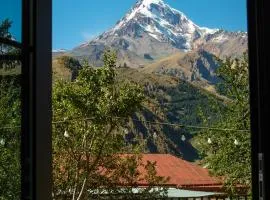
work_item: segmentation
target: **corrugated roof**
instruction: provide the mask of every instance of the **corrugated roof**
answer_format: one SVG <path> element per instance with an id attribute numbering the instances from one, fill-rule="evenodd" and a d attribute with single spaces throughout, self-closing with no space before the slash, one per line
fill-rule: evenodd
<path id="1" fill-rule="evenodd" d="M 177 187 L 184 188 L 196 188 L 196 186 L 209 186 L 211 185 L 222 186 L 222 181 L 215 177 L 210 176 L 208 170 L 202 167 L 184 160 L 169 154 L 143 154 L 142 160 L 145 164 L 147 161 L 156 162 L 157 176 L 170 177 L 168 185 L 173 185 Z"/>

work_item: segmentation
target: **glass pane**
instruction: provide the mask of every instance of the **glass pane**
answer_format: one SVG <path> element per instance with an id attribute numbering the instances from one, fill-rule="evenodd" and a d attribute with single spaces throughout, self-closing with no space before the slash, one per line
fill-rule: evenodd
<path id="1" fill-rule="evenodd" d="M 220 198 L 235 196 L 242 198 L 250 195 L 251 181 L 249 88 L 248 81 L 246 1 L 220 0 L 162 0 L 90 1 L 55 0 L 53 8 L 53 85 L 54 125 L 53 130 L 54 172 L 54 196 L 60 198 L 84 198 L 117 199 L 116 194 L 124 199 L 133 195 L 150 195 L 154 199 L 165 195 L 176 198 L 204 198 L 209 191 L 209 196 L 217 199 L 220 193 L 225 193 Z M 163 186 L 163 191 L 156 191 L 157 186 Z M 185 191 L 178 189 L 184 187 Z"/>
<path id="2" fill-rule="evenodd" d="M 10 1 L 1 0 L 0 3 L 1 7 L 0 8 L 0 20 L 1 22 L 7 20 L 10 22 L 11 22 L 11 24 L 7 23 L 2 24 L 2 26 L 10 26 L 9 31 L 8 33 L 2 32 L 0 33 L 0 37 L 6 37 L 10 39 L 10 38 L 17 41 L 21 41 L 21 29 L 22 25 L 21 18 L 22 13 L 21 8 L 21 0 L 8 0 Z"/>
<path id="3" fill-rule="evenodd" d="M 0 39 L 1 37 L 0 46 L 0 199 L 7 200 L 20 199 L 21 186 L 20 185 L 21 181 L 20 160 L 20 144 L 21 122 L 21 102 L 20 98 L 21 92 L 21 62 L 17 60 L 20 53 L 20 51 L 12 45 L 10 45 L 8 41 L 21 40 L 21 17 L 20 12 L 21 6 L 20 1 L 16 1 L 1 1 L 0 14 Z"/>

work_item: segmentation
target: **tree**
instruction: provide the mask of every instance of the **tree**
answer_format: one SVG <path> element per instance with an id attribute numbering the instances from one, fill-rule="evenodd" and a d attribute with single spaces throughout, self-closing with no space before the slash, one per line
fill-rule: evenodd
<path id="1" fill-rule="evenodd" d="M 208 118 L 202 113 L 203 122 L 208 126 L 222 129 L 220 130 L 212 130 L 204 131 L 195 138 L 194 145 L 201 151 L 203 158 L 203 163 L 207 165 L 211 172 L 216 176 L 220 176 L 224 179 L 226 188 L 230 193 L 232 195 L 236 194 L 236 185 L 241 185 L 250 190 L 251 188 L 251 149 L 250 126 L 249 90 L 248 67 L 248 63 L 247 54 L 244 54 L 242 58 L 238 59 L 226 59 L 225 61 L 221 61 L 221 65 L 217 73 L 222 81 L 218 86 L 218 91 L 222 94 L 227 96 L 230 100 L 223 106 L 219 106 L 215 105 L 219 117 L 210 125 Z"/>
<path id="2" fill-rule="evenodd" d="M 125 143 L 123 135 L 123 125 L 126 119 L 139 109 L 144 98 L 142 89 L 136 84 L 129 82 L 117 82 L 115 69 L 116 65 L 116 55 L 112 52 L 106 52 L 104 55 L 104 66 L 100 68 L 95 68 L 88 66 L 83 66 L 75 80 L 70 82 L 61 80 L 55 83 L 53 93 L 53 101 L 54 121 L 59 121 L 62 123 L 55 123 L 53 130 L 53 169 L 54 183 L 53 187 L 54 195 L 54 199 L 89 199 L 91 195 L 91 191 L 108 186 L 106 191 L 118 189 L 118 183 L 110 179 L 111 175 L 107 176 L 103 171 L 116 173 L 121 159 L 120 154 L 125 147 Z M 131 167 L 122 164 L 120 168 Z M 139 164 L 134 162 L 131 166 L 137 165 Z"/>
<path id="3" fill-rule="evenodd" d="M 58 62 L 69 69 L 72 73 L 72 75 L 71 79 L 73 80 L 78 76 L 78 72 L 82 67 L 82 66 L 78 60 L 70 56 L 64 55 L 65 56 L 61 56 L 57 58 Z"/>
<path id="4" fill-rule="evenodd" d="M 12 39 L 12 36 L 10 32 L 9 33 L 9 29 L 10 29 L 12 25 L 12 21 L 8 20 L 10 19 L 6 19 L 2 21 L 0 25 L 0 36 L 1 38 L 10 39 L 8 40 Z M 7 52 L 10 47 L 9 46 L 5 44 L 1 44 L 0 47 L 0 53 L 2 54 L 6 52 Z"/>
<path id="5" fill-rule="evenodd" d="M 90 195 L 93 199 L 116 199 L 114 200 L 122 199 L 129 200 L 146 199 L 165 198 L 167 194 L 167 189 L 162 187 L 156 187 L 166 183 L 170 179 L 164 177 L 158 176 L 156 170 L 156 163 L 148 161 L 145 163 L 143 163 L 141 154 L 128 154 L 126 155 L 121 155 L 111 163 L 111 167 L 106 167 L 102 172 L 101 178 L 105 184 L 101 187 L 96 190 L 91 190 Z M 146 183 L 150 186 L 146 187 L 139 187 L 140 183 Z M 107 194 L 103 196 L 99 194 Z"/>
<path id="6" fill-rule="evenodd" d="M 12 25 L 12 21 L 8 20 L 10 19 L 4 19 L 0 24 L 0 38 L 9 39 L 7 40 L 11 40 L 13 39 L 12 35 L 9 31 Z M 20 53 L 19 50 L 9 45 L 0 43 L 0 55 L 8 54 L 9 55 L 19 54 Z M 18 64 L 19 63 L 15 61 L 1 60 L 0 61 L 0 69 L 4 68 L 5 70 L 6 68 L 8 69 L 16 67 Z"/>
<path id="7" fill-rule="evenodd" d="M 14 77 L 0 77 L 0 115 L 1 132 L 0 137 L 0 199 L 11 200 L 15 199 L 19 199 L 20 195 L 20 129 L 17 127 L 20 127 L 20 90 L 18 86 L 19 81 Z"/>

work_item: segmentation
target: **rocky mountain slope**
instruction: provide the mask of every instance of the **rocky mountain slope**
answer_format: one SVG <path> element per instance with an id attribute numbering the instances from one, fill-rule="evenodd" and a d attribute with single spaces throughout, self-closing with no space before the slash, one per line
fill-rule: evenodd
<path id="1" fill-rule="evenodd" d="M 72 50 L 72 54 L 80 58 L 88 58 L 90 62 L 99 64 L 101 55 L 105 48 L 111 48 L 117 50 L 118 55 L 121 59 L 120 64 L 126 63 L 129 67 L 137 67 L 144 66 L 154 61 L 180 51 L 186 52 L 203 49 L 219 57 L 232 56 L 238 55 L 245 51 L 247 47 L 247 34 L 243 32 L 232 32 L 216 29 L 211 29 L 198 26 L 193 22 L 183 13 L 169 6 L 161 0 L 139 0 L 129 12 L 111 29 L 105 32 L 93 40 L 77 47 Z"/>
<path id="2" fill-rule="evenodd" d="M 212 85 L 218 82 L 214 72 L 218 65 L 215 57 L 225 58 L 230 56 L 235 57 L 239 56 L 247 50 L 247 33 L 243 32 L 233 32 L 217 29 L 211 29 L 199 26 L 193 22 L 183 13 L 171 7 L 162 0 L 139 0 L 132 8 L 122 19 L 118 21 L 114 27 L 94 39 L 79 46 L 67 53 L 81 60 L 86 59 L 92 64 L 96 66 L 102 65 L 102 55 L 105 49 L 113 49 L 117 51 L 118 57 L 118 64 L 121 66 L 127 66 L 133 68 L 144 68 L 145 72 L 169 74 L 182 79 L 197 83 L 205 88 L 212 89 Z"/>
<path id="3" fill-rule="evenodd" d="M 195 51 L 191 51 L 186 53 L 180 52 L 177 53 L 162 59 L 158 61 L 148 65 L 141 69 L 145 73 L 164 74 L 179 78 L 179 79 L 191 82 L 207 89 L 211 90 L 215 84 L 219 81 L 215 73 L 218 67 L 219 63 L 212 54 L 204 50 L 197 50 Z"/>

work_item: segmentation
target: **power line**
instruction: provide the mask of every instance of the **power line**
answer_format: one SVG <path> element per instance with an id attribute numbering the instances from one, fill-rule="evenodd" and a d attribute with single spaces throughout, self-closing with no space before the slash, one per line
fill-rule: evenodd
<path id="1" fill-rule="evenodd" d="M 213 127 L 201 126 L 189 125 L 172 123 L 164 122 L 157 122 L 145 120 L 141 120 L 132 118 L 122 117 L 116 117 L 114 118 L 123 119 L 131 119 L 132 121 L 143 122 L 149 124 L 159 125 L 163 125 L 177 127 L 187 128 L 194 129 L 207 130 L 226 131 L 244 132 L 248 132 L 251 130 L 239 129 L 235 129 L 223 128 Z M 79 117 L 77 118 L 69 119 L 65 119 L 61 121 L 53 121 L 52 124 L 61 124 L 73 121 L 90 121 L 96 118 L 79 118 Z M 0 127 L 0 130 L 20 128 L 20 126 L 10 126 L 8 127 Z"/>
<path id="2" fill-rule="evenodd" d="M 137 121 L 144 122 L 152 124 L 165 125 L 180 127 L 190 128 L 195 129 L 204 129 L 213 130 L 230 131 L 235 131 L 244 132 L 248 132 L 249 130 L 233 129 L 224 129 L 215 127 L 211 127 L 197 126 L 191 125 L 177 124 L 173 123 L 161 122 L 153 122 L 145 120 L 141 121 L 143 120 L 132 119 L 133 121 Z"/>
<path id="3" fill-rule="evenodd" d="M 116 117 L 114 118 L 123 119 L 131 119 L 133 121 L 144 122 L 150 124 L 160 125 L 164 125 L 178 127 L 188 128 L 195 129 L 205 129 L 210 130 L 227 131 L 231 131 L 244 132 L 248 132 L 251 130 L 239 129 L 234 129 L 222 128 L 212 127 L 200 126 L 188 125 L 172 123 L 164 122 L 156 122 L 145 120 L 141 120 L 132 118 L 122 117 Z M 58 124 L 65 123 L 69 121 L 89 121 L 95 119 L 93 118 L 75 118 L 73 119 L 65 120 L 61 121 L 51 122 L 54 124 Z"/>

